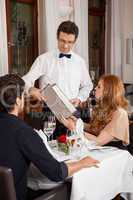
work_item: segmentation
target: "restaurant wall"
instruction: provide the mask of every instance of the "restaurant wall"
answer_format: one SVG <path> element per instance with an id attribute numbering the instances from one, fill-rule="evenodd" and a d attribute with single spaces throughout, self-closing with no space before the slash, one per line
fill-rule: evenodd
<path id="1" fill-rule="evenodd" d="M 8 60 L 7 45 L 7 36 L 6 21 L 6 15 L 5 2 L 6 1 L 2 0 L 0 2 L 0 76 L 4 75 L 4 74 L 8 73 Z"/>
<path id="2" fill-rule="evenodd" d="M 124 3 L 124 13 L 123 30 L 123 49 L 122 47 L 123 55 L 123 61 L 122 72 L 124 83 L 132 83 L 133 85 L 133 63 L 131 61 L 133 60 L 132 58 L 128 59 L 130 58 L 127 59 L 127 55 L 131 54 L 133 58 L 133 55 L 133 40 L 130 40 L 131 43 L 132 41 L 132 44 L 128 45 L 128 48 L 127 45 L 127 39 L 133 39 L 133 4 L 133 0 L 125 0 Z"/>

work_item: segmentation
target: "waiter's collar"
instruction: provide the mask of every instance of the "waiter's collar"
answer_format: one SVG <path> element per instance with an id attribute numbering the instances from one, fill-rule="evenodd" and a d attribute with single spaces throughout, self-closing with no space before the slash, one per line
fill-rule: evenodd
<path id="1" fill-rule="evenodd" d="M 71 58 L 73 54 L 72 50 L 67 53 L 62 53 L 64 52 L 59 51 L 59 49 L 57 49 L 57 57 L 59 58 L 60 53 L 67 54 L 71 54 Z"/>

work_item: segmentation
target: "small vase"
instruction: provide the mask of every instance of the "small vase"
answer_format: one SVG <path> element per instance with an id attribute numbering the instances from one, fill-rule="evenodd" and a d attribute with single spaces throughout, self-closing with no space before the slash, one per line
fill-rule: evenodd
<path id="1" fill-rule="evenodd" d="M 62 143 L 58 142 L 58 150 L 63 152 L 67 155 L 69 155 L 70 151 L 69 146 L 67 143 Z"/>

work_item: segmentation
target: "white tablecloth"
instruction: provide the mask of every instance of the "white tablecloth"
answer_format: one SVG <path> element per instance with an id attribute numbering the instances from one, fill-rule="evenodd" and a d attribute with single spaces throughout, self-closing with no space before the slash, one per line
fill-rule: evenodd
<path id="1" fill-rule="evenodd" d="M 73 175 L 72 185 L 71 200 L 110 200 L 116 196 L 119 193 L 125 192 L 126 193 L 133 193 L 133 156 L 129 152 L 115 148 L 104 148 L 100 147 L 98 150 L 93 148 L 88 151 L 84 150 L 82 152 L 78 152 L 81 156 L 88 155 L 99 160 L 100 161 L 99 168 L 94 167 L 83 169 Z M 35 190 L 42 189 L 50 189 L 58 186 L 58 183 L 51 181 L 41 174 L 37 169 L 32 166 L 29 175 L 28 182 L 28 186 Z M 61 154 L 55 157 L 56 151 L 52 152 L 47 143 L 46 138 L 42 132 L 39 132 L 40 136 L 43 140 L 46 146 L 50 152 L 56 159 L 61 160 L 65 158 Z M 128 197 L 127 200 L 133 200 L 133 199 Z M 65 157 L 68 159 L 70 156 Z"/>
<path id="2" fill-rule="evenodd" d="M 109 149 L 104 149 L 102 150 L 97 150 L 91 151 L 90 150 L 89 155 L 101 161 L 99 168 L 92 167 L 90 168 L 83 169 L 73 175 L 72 185 L 71 200 L 110 200 L 115 197 L 118 193 L 124 192 L 128 192 L 133 193 L 133 158 L 128 152 L 123 150 Z M 62 183 L 58 183 L 51 181 L 44 176 L 37 170 L 32 165 L 32 170 L 30 171 L 30 175 L 28 181 L 28 186 L 35 190 L 40 189 L 50 189 L 56 187 Z M 133 199 L 129 197 L 126 199 L 131 200 Z"/>
<path id="3" fill-rule="evenodd" d="M 72 187 L 71 200 L 110 200 L 115 197 L 118 193 L 125 192 L 129 192 L 133 193 L 133 158 L 127 151 L 121 150 L 116 150 L 112 151 L 106 150 L 102 150 L 104 151 L 91 152 L 90 155 L 96 158 L 101 160 L 100 167 L 98 168 L 93 167 L 91 168 L 84 169 L 78 172 L 73 175 Z"/>

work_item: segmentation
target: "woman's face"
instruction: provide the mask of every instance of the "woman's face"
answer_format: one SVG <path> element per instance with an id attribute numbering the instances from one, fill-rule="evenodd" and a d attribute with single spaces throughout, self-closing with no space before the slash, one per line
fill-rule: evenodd
<path id="1" fill-rule="evenodd" d="M 103 95 L 104 85 L 103 86 L 103 82 L 101 79 L 98 83 L 98 84 L 95 89 L 95 95 L 96 99 L 102 99 Z"/>

